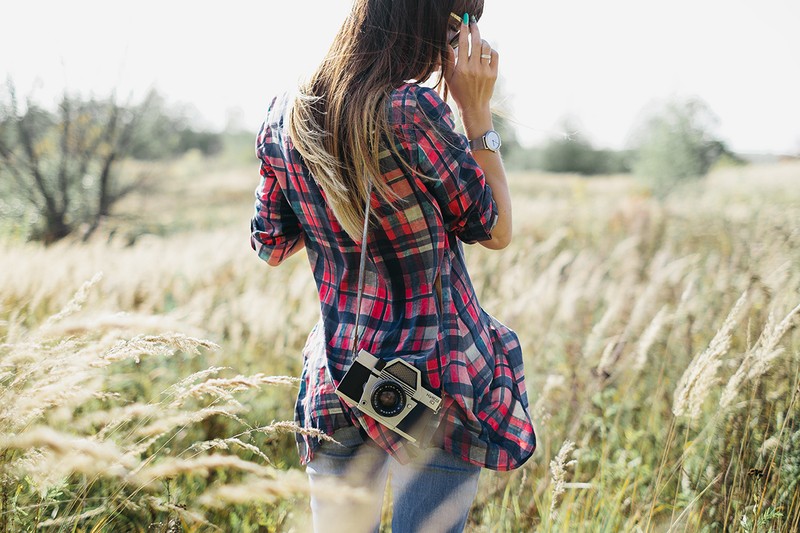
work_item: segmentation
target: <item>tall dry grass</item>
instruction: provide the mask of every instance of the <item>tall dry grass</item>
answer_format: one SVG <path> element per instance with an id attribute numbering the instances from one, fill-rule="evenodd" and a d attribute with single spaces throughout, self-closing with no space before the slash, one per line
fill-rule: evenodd
<path id="1" fill-rule="evenodd" d="M 470 270 L 484 308 L 518 331 L 526 358 L 527 384 L 538 437 L 537 453 L 522 469 L 506 474 L 484 473 L 468 527 L 469 531 L 796 531 L 800 523 L 800 407 L 800 336 L 797 332 L 800 289 L 800 166 L 728 168 L 657 203 L 623 177 L 585 180 L 575 177 L 513 176 L 515 241 L 501 253 L 470 247 Z M 165 530 L 180 521 L 190 530 L 210 528 L 206 522 L 234 531 L 301 530 L 307 511 L 291 436 L 275 434 L 293 429 L 272 422 L 291 419 L 294 388 L 268 376 L 299 376 L 301 346 L 319 314 L 311 274 L 301 254 L 275 270 L 259 262 L 249 247 L 247 229 L 255 173 L 252 169 L 204 175 L 208 198 L 226 197 L 222 228 L 208 214 L 185 213 L 202 205 L 202 191 L 179 209 L 188 230 L 131 240 L 121 228 L 113 237 L 85 244 L 63 243 L 49 248 L 6 242 L 0 260 L 0 329 L 5 343 L 0 354 L 0 384 L 28 383 L 4 393 L 3 412 L 28 413 L 0 418 L 4 481 L 3 521 L 26 524 L 59 518 L 83 531 L 99 526 L 138 530 L 160 523 Z M 74 305 L 69 303 L 77 289 L 101 270 L 103 275 Z M 141 197 L 131 205 L 146 213 L 165 208 L 163 197 L 154 207 Z M 203 338 L 221 346 L 217 349 L 203 348 Z M 81 310 L 58 317 L 70 305 Z M 65 465 L 43 472 L 42 465 Z"/>

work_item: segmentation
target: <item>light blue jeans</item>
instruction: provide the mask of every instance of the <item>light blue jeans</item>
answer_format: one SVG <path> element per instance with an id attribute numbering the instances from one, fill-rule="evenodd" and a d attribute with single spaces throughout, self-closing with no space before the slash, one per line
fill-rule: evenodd
<path id="1" fill-rule="evenodd" d="M 378 531 L 387 478 L 390 471 L 393 500 L 392 533 L 454 533 L 463 531 L 470 508 L 476 495 L 480 468 L 439 449 L 428 450 L 408 465 L 402 465 L 369 439 L 365 442 L 356 426 L 337 430 L 333 436 L 341 445 L 327 442 L 318 448 L 307 469 L 312 490 L 311 505 L 315 533 L 365 533 Z"/>

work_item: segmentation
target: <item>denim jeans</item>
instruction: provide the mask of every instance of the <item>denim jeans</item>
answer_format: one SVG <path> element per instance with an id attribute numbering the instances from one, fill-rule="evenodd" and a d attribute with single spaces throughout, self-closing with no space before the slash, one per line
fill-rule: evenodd
<path id="1" fill-rule="evenodd" d="M 345 532 L 350 533 L 378 532 L 387 478 L 390 472 L 393 503 L 392 533 L 453 533 L 463 531 L 469 511 L 476 494 L 480 468 L 439 449 L 427 450 L 409 464 L 402 465 L 369 439 L 364 440 L 357 427 L 348 427 L 336 431 L 333 436 L 341 445 L 327 442 L 317 449 L 313 460 L 306 466 L 312 490 L 311 503 L 314 532 L 319 533 Z"/>

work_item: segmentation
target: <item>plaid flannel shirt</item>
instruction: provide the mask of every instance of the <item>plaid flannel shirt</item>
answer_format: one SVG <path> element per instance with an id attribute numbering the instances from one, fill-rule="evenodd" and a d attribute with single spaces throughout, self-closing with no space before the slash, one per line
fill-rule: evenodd
<path id="1" fill-rule="evenodd" d="M 251 222 L 251 244 L 261 258 L 277 265 L 303 239 L 318 290 L 322 319 L 312 330 L 303 351 L 303 371 L 295 412 L 298 425 L 328 433 L 349 425 L 360 425 L 369 437 L 404 463 L 412 452 L 403 438 L 339 399 L 334 390 L 352 363 L 352 334 L 358 315 L 363 332 L 359 347 L 383 359 L 400 357 L 420 370 L 427 383 L 444 398 L 438 416 L 439 446 L 473 464 L 497 470 L 515 469 L 531 457 L 537 442 L 528 409 L 521 350 L 517 334 L 481 309 L 467 270 L 462 244 L 489 239 L 498 214 L 490 189 L 463 136 L 455 131 L 451 110 L 434 90 L 406 83 L 393 92 L 387 104 L 395 145 L 402 156 L 426 177 L 414 176 L 389 149 L 382 154 L 381 165 L 384 179 L 403 202 L 396 211 L 372 194 L 371 207 L 374 218 L 367 240 L 368 257 L 361 311 L 355 312 L 361 246 L 347 235 L 326 203 L 325 197 L 287 135 L 283 120 L 289 96 L 273 99 L 255 144 L 262 178 L 256 192 L 255 214 Z M 320 440 L 312 435 L 296 435 L 302 465 L 309 463 Z M 439 298 L 434 284 L 438 273 L 441 277 L 443 313 L 438 312 Z"/>

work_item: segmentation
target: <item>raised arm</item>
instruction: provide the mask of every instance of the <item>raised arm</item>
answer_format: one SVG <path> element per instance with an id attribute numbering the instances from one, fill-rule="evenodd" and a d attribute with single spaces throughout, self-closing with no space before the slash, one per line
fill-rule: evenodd
<path id="1" fill-rule="evenodd" d="M 451 49 L 451 60 L 445 68 L 445 81 L 452 96 L 458 106 L 466 134 L 469 139 L 479 138 L 493 128 L 490 104 L 499 70 L 499 54 L 491 49 L 491 59 L 481 58 L 482 52 L 488 51 L 488 43 L 483 43 L 477 24 L 462 24 L 457 52 Z M 498 219 L 491 233 L 492 239 L 478 241 L 482 245 L 491 249 L 503 249 L 510 243 L 512 236 L 512 213 L 511 200 L 506 175 L 499 152 L 494 152 L 487 150 L 477 150 L 472 153 L 475 160 L 484 172 L 485 179 L 492 191 L 497 208 Z M 470 53 L 470 39 L 472 48 Z"/>

